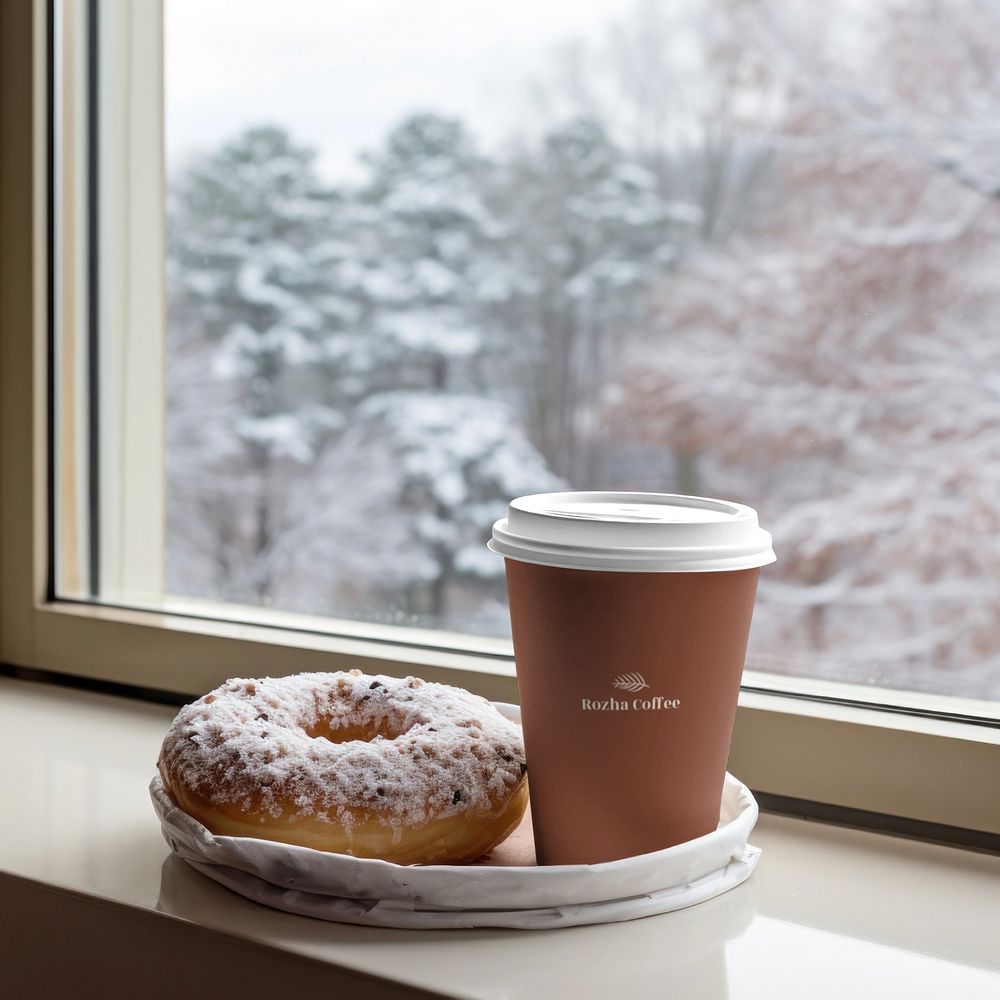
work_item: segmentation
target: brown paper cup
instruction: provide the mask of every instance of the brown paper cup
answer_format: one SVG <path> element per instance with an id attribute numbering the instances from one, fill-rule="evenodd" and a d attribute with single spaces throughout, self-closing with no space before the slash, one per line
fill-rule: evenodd
<path id="1" fill-rule="evenodd" d="M 708 833 L 716 828 L 759 569 L 712 573 L 614 573 L 558 568 L 506 560 L 511 616 L 537 851 L 542 864 L 586 864 L 613 860 L 666 848 Z"/>
<path id="2" fill-rule="evenodd" d="M 712 832 L 718 825 L 723 784 L 761 561 L 752 567 L 703 572 L 617 571 L 547 565 L 509 557 L 505 561 L 537 853 L 540 864 L 593 864 L 660 850 Z"/>

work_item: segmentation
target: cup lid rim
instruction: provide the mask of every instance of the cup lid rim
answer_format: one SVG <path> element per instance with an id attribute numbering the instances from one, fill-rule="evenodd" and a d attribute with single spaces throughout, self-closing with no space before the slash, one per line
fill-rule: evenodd
<path id="1" fill-rule="evenodd" d="M 495 522 L 488 548 L 507 558 L 554 567 L 628 572 L 705 572 L 757 568 L 775 561 L 770 534 L 760 528 L 754 508 L 729 500 L 664 493 L 597 491 L 565 492 L 520 496 L 509 503 L 507 516 Z"/>

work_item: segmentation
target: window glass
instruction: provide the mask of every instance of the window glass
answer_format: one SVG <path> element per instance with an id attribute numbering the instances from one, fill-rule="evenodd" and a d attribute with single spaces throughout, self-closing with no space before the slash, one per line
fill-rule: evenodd
<path id="1" fill-rule="evenodd" d="M 512 495 L 561 488 L 655 490 L 734 498 L 759 508 L 780 560 L 763 574 L 750 665 L 766 671 L 981 698 L 1000 698 L 1000 341 L 993 329 L 1000 306 L 1000 77 L 1000 10 L 991 5 L 921 0 L 743 3 L 728 0 L 502 3 L 282 0 L 233 5 L 216 0 L 166 0 L 164 29 L 166 206 L 165 593 L 487 636 L 507 634 L 502 562 L 483 546 Z"/>

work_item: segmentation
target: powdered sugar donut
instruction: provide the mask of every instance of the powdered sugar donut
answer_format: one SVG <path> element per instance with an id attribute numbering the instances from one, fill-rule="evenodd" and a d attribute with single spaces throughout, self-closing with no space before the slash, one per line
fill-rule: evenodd
<path id="1" fill-rule="evenodd" d="M 403 864 L 456 863 L 475 860 L 506 838 L 521 821 L 528 799 L 521 727 L 502 716 L 489 702 L 464 690 L 411 677 L 368 676 L 355 671 L 257 679 L 234 679 L 179 711 L 164 740 L 157 765 L 166 788 L 178 805 L 215 834 L 263 838 L 364 858 L 380 858 Z"/>

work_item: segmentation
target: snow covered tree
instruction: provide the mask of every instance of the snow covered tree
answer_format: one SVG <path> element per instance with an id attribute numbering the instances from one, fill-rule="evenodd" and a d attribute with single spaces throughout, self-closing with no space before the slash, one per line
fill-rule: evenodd
<path id="1" fill-rule="evenodd" d="M 505 209 L 505 256 L 497 265 L 506 292 L 492 310 L 504 336 L 497 338 L 497 363 L 521 389 L 529 433 L 553 469 L 570 483 L 593 483 L 602 477 L 608 450 L 600 424 L 603 391 L 613 359 L 631 329 L 642 322 L 642 295 L 651 280 L 673 265 L 682 235 L 700 220 L 697 211 L 687 204 L 670 201 L 660 196 L 655 176 L 616 147 L 598 121 L 579 117 L 545 134 L 539 149 L 527 151 L 507 166 L 500 195 Z"/>
<path id="2" fill-rule="evenodd" d="M 640 0 L 609 24 L 609 30 L 596 39 L 582 39 L 567 51 L 542 89 L 550 102 L 565 114 L 584 114 L 600 124 L 612 142 L 653 180 L 652 189 L 664 204 L 680 206 L 690 224 L 671 233 L 674 255 L 668 267 L 651 260 L 645 289 L 682 264 L 684 257 L 706 245 L 721 246 L 772 218 L 778 192 L 770 176 L 775 154 L 772 130 L 786 108 L 789 83 L 767 52 L 746 42 L 752 25 L 753 5 L 737 0 Z M 605 430 L 616 439 L 611 454 L 634 453 L 639 460 L 627 466 L 617 462 L 609 481 L 641 475 L 648 488 L 701 493 L 700 450 L 696 434 L 671 433 L 670 452 L 657 459 L 643 445 L 626 447 L 625 440 L 643 439 L 643 431 L 625 438 L 621 425 Z M 643 294 L 621 340 L 609 354 L 617 359 L 624 343 L 636 341 L 656 325 L 650 301 Z M 677 426 L 688 418 L 676 409 L 670 419 Z M 614 391 L 608 391 L 606 374 L 602 401 L 613 402 Z"/>
<path id="3" fill-rule="evenodd" d="M 460 122 L 425 113 L 404 120 L 391 132 L 382 148 L 364 157 L 371 176 L 359 191 L 354 211 L 354 255 L 340 276 L 352 283 L 362 311 L 353 366 L 364 373 L 365 397 L 351 416 L 372 451 L 393 456 L 397 473 L 396 515 L 408 530 L 404 547 L 413 565 L 404 600 L 408 612 L 440 621 L 446 614 L 452 584 L 496 583 L 502 576 L 502 561 L 483 557 L 490 527 L 513 495 L 559 485 L 519 428 L 517 415 L 501 403 L 484 397 L 481 367 L 489 335 L 483 315 L 492 300 L 497 241 L 501 230 L 484 197 L 490 169 Z"/>
<path id="4" fill-rule="evenodd" d="M 784 108 L 788 82 L 765 50 L 747 43 L 756 4 L 741 0 L 636 0 L 622 15 L 609 22 L 607 31 L 567 46 L 537 87 L 557 122 L 583 117 L 599 122 L 612 142 L 654 175 L 660 197 L 697 208 L 699 215 L 693 235 L 705 242 L 721 242 L 744 229 L 760 209 L 761 182 L 774 155 L 770 129 Z"/>
<path id="5" fill-rule="evenodd" d="M 1000 366 L 995 325 L 1000 199 L 998 144 L 1000 14 L 991 5 L 938 0 L 810 5 L 784 0 L 643 0 L 596 42 L 576 45 L 558 83 L 542 89 L 550 115 L 486 157 L 460 122 L 427 112 L 404 119 L 366 159 L 356 188 L 331 190 L 319 180 L 310 155 L 277 129 L 253 129 L 172 179 L 170 208 L 169 491 L 171 589 L 303 610 L 466 629 L 502 606 L 501 564 L 482 545 L 510 495 L 563 485 L 652 488 L 735 496 L 757 505 L 774 533 L 780 561 L 763 576 L 752 663 L 766 669 L 998 698 L 1000 540 Z"/>
<path id="6" fill-rule="evenodd" d="M 564 485 L 549 470 L 543 458 L 525 438 L 514 411 L 503 403 L 475 395 L 426 391 L 399 391 L 374 395 L 359 409 L 358 418 L 374 451 L 393 456 L 397 468 L 399 518 L 410 527 L 406 548 L 409 557 L 421 559 L 410 582 L 408 608 L 414 613 L 441 621 L 447 610 L 449 584 L 459 581 L 468 589 L 483 583 L 499 584 L 503 578 L 503 562 L 485 548 L 493 521 L 505 515 L 507 500 L 523 494 L 557 489 Z"/>
<path id="7" fill-rule="evenodd" d="M 991 198 L 937 161 L 905 130 L 887 125 L 938 102 L 979 107 L 999 94 L 956 97 L 939 88 L 949 76 L 944 68 L 922 100 L 914 100 L 923 67 L 956 55 L 950 86 L 968 86 L 967 71 L 947 33 L 921 34 L 928 48 L 902 56 L 898 46 L 913 33 L 895 31 L 897 10 L 860 14 L 877 45 L 838 63 L 837 34 L 857 25 L 817 30 L 817 11 L 803 16 L 811 30 L 787 44 L 795 53 L 828 44 L 795 71 L 772 180 L 793 193 L 763 226 L 724 247 L 705 249 L 664 280 L 657 294 L 659 325 L 632 344 L 622 390 L 628 426 L 666 447 L 695 447 L 705 451 L 705 492 L 739 495 L 758 505 L 773 526 L 780 562 L 763 580 L 754 663 L 763 669 L 995 697 L 1000 608 L 992 581 L 1000 571 L 997 463 L 1000 459 L 1000 399 L 992 373 L 1000 369 L 996 338 L 991 336 L 999 221 Z M 860 91 L 844 82 L 858 78 L 877 81 L 863 98 L 867 128 L 858 127 L 857 108 L 843 97 Z M 905 65 L 903 93 L 894 98 L 887 66 Z"/>
<path id="8" fill-rule="evenodd" d="M 342 249 L 331 226 L 340 198 L 319 182 L 310 151 L 297 145 L 280 128 L 252 128 L 214 152 L 197 160 L 171 185 L 168 224 L 169 291 L 172 347 L 182 353 L 200 343 L 199 357 L 218 380 L 214 390 L 194 398 L 191 380 L 174 381 L 176 393 L 170 419 L 186 423 L 187 446 L 173 450 L 174 459 L 198 470 L 195 476 L 173 468 L 170 481 L 178 509 L 207 504 L 221 513 L 215 543 L 221 596 L 260 602 L 272 599 L 272 557 L 283 527 L 283 508 L 291 486 L 309 465 L 324 440 L 343 423 L 334 360 L 342 354 L 356 306 L 337 291 L 332 280 Z M 221 505 L 213 482 L 224 480 L 228 499 Z M 222 393 L 227 401 L 224 409 L 208 402 Z"/>
<path id="9" fill-rule="evenodd" d="M 383 147 L 362 157 L 370 174 L 358 193 L 352 217 L 353 255 L 343 272 L 363 310 L 364 339 L 358 344 L 366 354 L 368 393 L 383 388 L 428 387 L 443 391 L 465 378 L 483 344 L 476 313 L 483 283 L 489 280 L 488 254 L 498 226 L 483 200 L 482 189 L 489 165 L 477 152 L 464 126 L 455 120 L 431 114 L 418 114 L 404 120 L 390 132 Z"/>
<path id="10" fill-rule="evenodd" d="M 503 563 L 481 556 L 490 527 L 511 495 L 560 485 L 520 430 L 515 413 L 482 395 L 483 313 L 498 228 L 483 199 L 488 166 L 459 122 L 422 114 L 401 123 L 367 162 L 370 177 L 355 191 L 332 191 L 316 176 L 312 154 L 276 128 L 254 128 L 193 164 L 172 187 L 170 214 L 171 315 L 170 486 L 172 589 L 321 612 L 367 615 L 375 605 L 441 619 L 451 586 L 463 580 L 496 593 Z"/>

